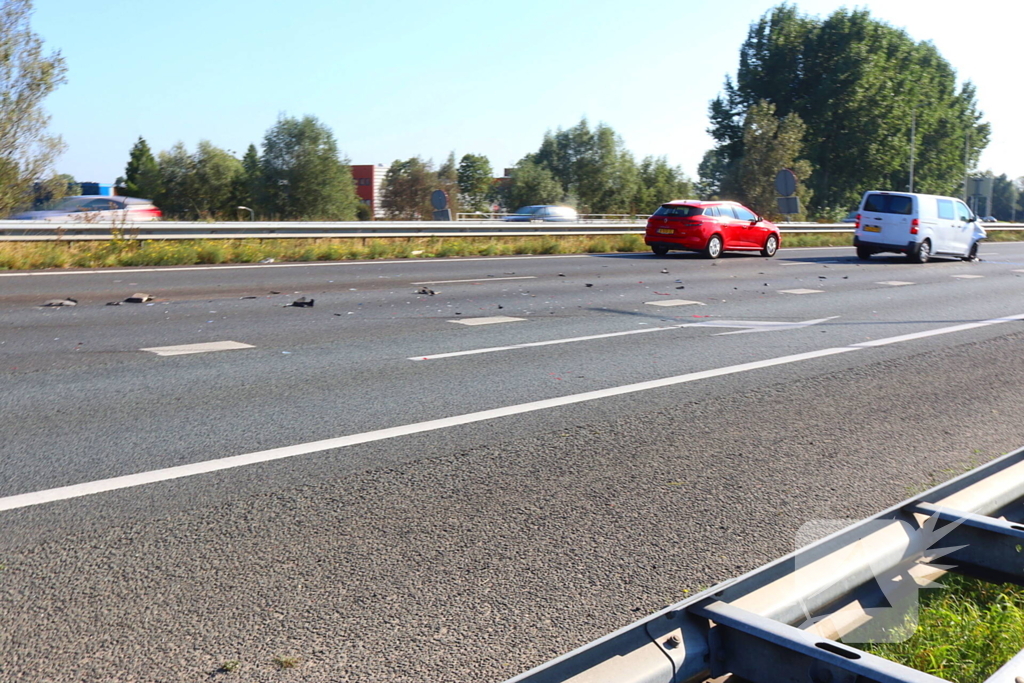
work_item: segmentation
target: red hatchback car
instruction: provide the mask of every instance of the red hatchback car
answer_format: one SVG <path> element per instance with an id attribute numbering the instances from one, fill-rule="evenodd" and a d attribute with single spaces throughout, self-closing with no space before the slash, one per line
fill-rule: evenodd
<path id="1" fill-rule="evenodd" d="M 763 256 L 773 257 L 780 246 L 781 238 L 778 227 L 736 202 L 720 201 L 676 200 L 662 205 L 648 220 L 645 237 L 645 242 L 656 255 L 663 255 L 672 250 L 701 251 L 706 258 L 717 259 L 723 251 L 759 250 Z"/>

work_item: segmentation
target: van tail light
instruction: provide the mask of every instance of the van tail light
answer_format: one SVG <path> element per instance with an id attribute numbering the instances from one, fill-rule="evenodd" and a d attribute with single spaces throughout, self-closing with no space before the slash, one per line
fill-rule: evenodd
<path id="1" fill-rule="evenodd" d="M 855 217 L 855 229 L 860 229 L 861 225 L 861 215 L 859 212 Z"/>
<path id="2" fill-rule="evenodd" d="M 910 234 L 914 235 L 918 234 L 920 222 L 917 218 L 911 220 Z"/>

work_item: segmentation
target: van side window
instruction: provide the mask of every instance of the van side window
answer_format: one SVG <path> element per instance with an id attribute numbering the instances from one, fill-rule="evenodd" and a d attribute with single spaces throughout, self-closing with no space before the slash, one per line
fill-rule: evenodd
<path id="1" fill-rule="evenodd" d="M 883 194 L 869 194 L 865 199 L 863 210 L 868 212 L 877 213 L 885 213 L 905 215 L 910 215 L 913 210 L 913 201 L 911 197 L 906 196 Z"/>
<path id="2" fill-rule="evenodd" d="M 970 210 L 961 202 L 957 200 L 956 205 L 959 220 L 966 222 L 970 222 L 972 214 Z"/>
<path id="3" fill-rule="evenodd" d="M 941 199 L 937 200 L 938 210 L 938 217 L 941 219 L 952 220 L 955 218 L 953 204 L 952 200 Z"/>

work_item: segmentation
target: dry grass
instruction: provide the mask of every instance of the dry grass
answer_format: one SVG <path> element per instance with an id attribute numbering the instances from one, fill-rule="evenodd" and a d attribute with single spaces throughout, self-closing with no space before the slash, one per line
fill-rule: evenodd
<path id="1" fill-rule="evenodd" d="M 23 243 L 15 242 L 0 243 L 0 270 L 178 265 L 233 263 L 253 263 L 269 258 L 283 262 L 324 261 L 536 254 L 585 253 L 622 253 L 647 251 L 642 235 L 628 235 L 440 238 L 364 238 L 205 240 L 161 240 L 115 239 L 107 241 L 72 241 Z M 847 246 L 852 244 L 852 235 L 823 232 L 783 236 L 783 246 Z M 994 233 L 993 240 L 1003 240 L 1008 235 L 1020 240 L 1017 233 Z"/>

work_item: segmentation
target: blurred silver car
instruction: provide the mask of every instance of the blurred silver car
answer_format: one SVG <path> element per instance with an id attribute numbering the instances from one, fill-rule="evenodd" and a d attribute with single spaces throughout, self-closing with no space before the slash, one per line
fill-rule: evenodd
<path id="1" fill-rule="evenodd" d="M 102 222 L 116 220 L 125 220 L 131 222 L 160 220 L 162 213 L 150 200 L 130 197 L 89 195 L 68 197 L 60 200 L 47 209 L 24 212 L 11 216 L 13 220 L 78 221 L 85 222 Z"/>
<path id="2" fill-rule="evenodd" d="M 534 221 L 555 222 L 578 222 L 578 215 L 575 209 L 570 207 L 551 205 L 530 205 L 518 209 L 512 214 L 507 216 L 502 220 L 513 222 L 530 222 Z"/>

